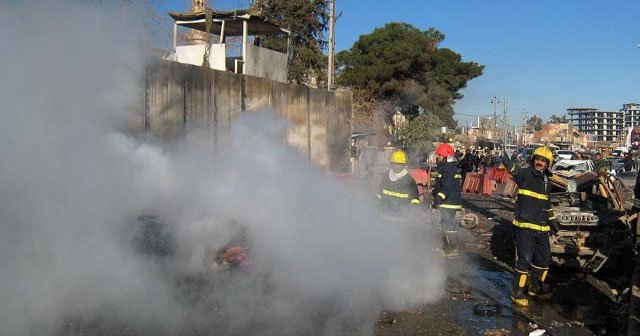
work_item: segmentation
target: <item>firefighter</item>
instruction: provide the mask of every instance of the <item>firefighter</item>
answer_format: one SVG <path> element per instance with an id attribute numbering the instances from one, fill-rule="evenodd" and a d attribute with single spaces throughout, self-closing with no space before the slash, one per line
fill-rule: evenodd
<path id="1" fill-rule="evenodd" d="M 451 145 L 445 143 L 438 146 L 435 152 L 437 164 L 437 179 L 432 193 L 434 197 L 432 207 L 440 209 L 442 237 L 443 242 L 442 251 L 445 256 L 454 256 L 458 254 L 458 238 L 457 225 L 455 221 L 455 217 L 456 211 L 462 209 L 461 200 L 461 180 L 462 176 L 459 167 L 458 161 L 455 157 L 455 153 Z"/>
<path id="2" fill-rule="evenodd" d="M 528 306 L 528 299 L 525 294 L 533 297 L 548 298 L 550 294 L 549 289 L 545 282 L 549 268 L 551 252 L 550 253 L 549 234 L 552 226 L 557 227 L 551 206 L 550 197 L 550 183 L 549 179 L 552 175 L 549 168 L 553 163 L 553 155 L 550 149 L 543 146 L 534 150 L 529 167 L 522 168 L 511 161 L 505 153 L 503 159 L 507 168 L 512 175 L 519 188 L 514 218 L 516 254 L 515 272 L 511 294 L 512 301 L 519 306 Z"/>
<path id="3" fill-rule="evenodd" d="M 411 204 L 416 205 L 420 204 L 418 189 L 417 184 L 406 168 L 408 161 L 408 156 L 402 149 L 396 149 L 389 154 L 390 168 L 388 174 L 383 174 L 377 197 L 383 210 L 383 214 L 393 219 L 402 220 L 408 220 L 408 213 Z"/>

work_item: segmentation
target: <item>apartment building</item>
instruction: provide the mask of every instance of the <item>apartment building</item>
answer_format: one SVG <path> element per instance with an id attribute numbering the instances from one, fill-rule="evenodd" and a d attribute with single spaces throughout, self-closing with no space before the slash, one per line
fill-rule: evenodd
<path id="1" fill-rule="evenodd" d="M 566 109 L 570 118 L 570 122 L 581 132 L 586 135 L 591 135 L 587 138 L 591 138 L 596 146 L 605 143 L 619 142 L 624 140 L 624 111 L 602 111 L 598 109 L 589 107 L 572 108 Z"/>
<path id="2" fill-rule="evenodd" d="M 636 103 L 626 103 L 628 104 L 623 104 L 623 108 L 619 111 L 623 113 L 624 119 L 624 129 L 628 129 L 631 127 L 640 126 L 640 104 Z"/>

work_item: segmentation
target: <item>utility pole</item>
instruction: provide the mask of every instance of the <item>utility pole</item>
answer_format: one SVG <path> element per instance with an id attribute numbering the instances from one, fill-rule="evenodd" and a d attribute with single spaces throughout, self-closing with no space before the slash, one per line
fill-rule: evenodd
<path id="1" fill-rule="evenodd" d="M 493 118 L 491 128 L 491 135 L 493 142 L 493 150 L 497 149 L 495 144 L 496 144 L 495 140 L 496 136 L 497 120 L 497 116 L 496 112 L 499 101 L 496 96 L 491 97 L 491 102 L 493 106 Z"/>
<path id="2" fill-rule="evenodd" d="M 523 123 L 522 134 L 522 141 L 524 146 L 526 146 L 526 137 L 525 139 L 528 116 L 528 113 L 526 109 L 524 111 Z"/>
<path id="3" fill-rule="evenodd" d="M 506 98 L 504 100 L 503 119 L 504 124 L 503 125 L 504 130 L 503 137 L 503 149 L 506 150 L 507 141 L 508 125 L 507 115 L 508 107 L 508 102 Z"/>
<path id="4" fill-rule="evenodd" d="M 333 87 L 334 65 L 334 55 L 335 33 L 335 0 L 330 0 L 329 3 L 329 47 L 328 64 L 327 85 L 327 89 L 330 91 Z"/>

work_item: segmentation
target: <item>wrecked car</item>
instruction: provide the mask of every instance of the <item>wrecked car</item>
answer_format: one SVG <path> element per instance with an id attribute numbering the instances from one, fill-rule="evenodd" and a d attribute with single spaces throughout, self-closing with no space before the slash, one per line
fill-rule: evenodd
<path id="1" fill-rule="evenodd" d="M 564 175 L 556 174 L 551 178 L 552 186 L 550 198 L 558 226 L 552 229 L 550 236 L 550 243 L 553 262 L 559 265 L 580 268 L 584 271 L 594 273 L 605 267 L 615 267 L 627 259 L 633 248 L 633 238 L 632 217 L 627 215 L 621 190 L 621 185 L 614 176 L 606 173 L 598 174 L 592 171 L 582 171 Z"/>

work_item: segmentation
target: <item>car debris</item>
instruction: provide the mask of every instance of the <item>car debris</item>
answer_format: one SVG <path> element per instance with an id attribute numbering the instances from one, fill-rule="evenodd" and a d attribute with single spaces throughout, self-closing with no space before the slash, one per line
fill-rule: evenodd
<path id="1" fill-rule="evenodd" d="M 585 171 L 574 174 L 566 175 L 554 175 L 550 178 L 552 185 L 550 200 L 558 223 L 557 227 L 552 228 L 550 236 L 550 244 L 552 255 L 552 260 L 555 264 L 570 267 L 579 268 L 588 273 L 596 273 L 606 265 L 614 268 L 619 260 L 632 251 L 633 245 L 633 238 L 632 221 L 636 218 L 627 214 L 624 204 L 624 199 L 619 189 L 620 185 L 614 176 L 607 173 L 597 173 L 590 171 Z"/>

